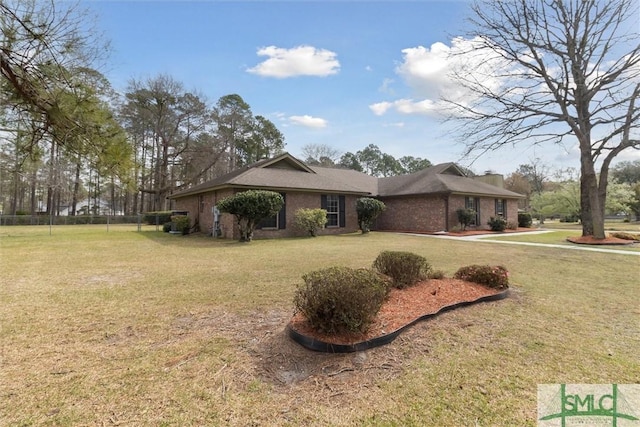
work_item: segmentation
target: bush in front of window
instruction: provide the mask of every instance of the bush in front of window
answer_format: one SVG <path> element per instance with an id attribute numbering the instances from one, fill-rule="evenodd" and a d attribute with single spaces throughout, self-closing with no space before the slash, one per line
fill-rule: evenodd
<path id="1" fill-rule="evenodd" d="M 294 225 L 297 229 L 312 237 L 317 237 L 317 230 L 324 228 L 327 222 L 327 211 L 323 209 L 314 209 L 302 208 L 295 211 Z"/>
<path id="2" fill-rule="evenodd" d="M 229 213 L 235 216 L 240 234 L 240 242 L 250 242 L 253 237 L 253 233 L 258 223 L 262 220 L 275 215 L 281 210 L 284 205 L 284 198 L 278 193 L 272 191 L 258 190 L 248 190 L 236 194 L 219 201 L 217 205 L 220 212 Z"/>
<path id="3" fill-rule="evenodd" d="M 507 226 L 507 222 L 504 218 L 500 217 L 491 217 L 489 221 L 487 223 L 492 231 L 494 231 L 501 232 L 505 230 Z"/>
<path id="4" fill-rule="evenodd" d="M 461 224 L 463 232 L 470 225 L 474 222 L 476 215 L 475 210 L 462 208 L 457 210 L 456 209 L 456 213 L 458 221 Z"/>
<path id="5" fill-rule="evenodd" d="M 400 251 L 382 251 L 373 263 L 373 268 L 382 274 L 390 277 L 393 283 L 393 286 L 399 289 L 405 288 L 416 284 L 421 281 L 427 279 L 432 268 L 428 261 L 424 257 L 410 252 Z"/>
<path id="6" fill-rule="evenodd" d="M 388 294 L 389 287 L 382 277 L 372 270 L 364 269 L 353 269 L 346 267 L 331 267 L 307 273 L 303 277 L 304 283 L 298 287 L 294 298 L 295 308 L 304 315 L 314 329 L 320 332 L 330 334 L 346 332 L 351 333 L 365 332 L 374 320 Z"/>
<path id="7" fill-rule="evenodd" d="M 502 266 L 478 265 L 471 265 L 469 266 L 462 267 L 452 276 L 456 279 L 477 283 L 491 288 L 500 289 L 504 289 L 508 288 L 509 279 L 508 278 L 509 274 L 506 268 Z"/>
<path id="8" fill-rule="evenodd" d="M 359 227 L 363 235 L 369 232 L 371 227 L 375 220 L 386 208 L 385 204 L 379 200 L 367 197 L 357 199 L 356 206 Z"/>

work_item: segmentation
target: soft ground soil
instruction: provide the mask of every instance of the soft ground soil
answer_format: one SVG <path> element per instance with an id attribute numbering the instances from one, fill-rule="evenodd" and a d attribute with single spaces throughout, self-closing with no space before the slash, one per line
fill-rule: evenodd
<path id="1" fill-rule="evenodd" d="M 327 335 L 319 332 L 313 328 L 301 313 L 297 313 L 290 322 L 290 327 L 301 334 L 330 344 L 352 344 L 370 340 L 393 332 L 411 323 L 422 316 L 438 312 L 441 308 L 461 302 L 473 301 L 481 297 L 498 294 L 501 290 L 492 289 L 478 284 L 455 279 L 432 279 L 404 289 L 392 289 L 387 300 L 381 308 L 374 322 L 365 333 L 358 334 L 348 333 Z"/>

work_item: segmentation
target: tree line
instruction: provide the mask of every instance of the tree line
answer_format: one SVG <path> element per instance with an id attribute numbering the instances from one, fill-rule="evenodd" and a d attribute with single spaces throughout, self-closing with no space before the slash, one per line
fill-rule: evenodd
<path id="1" fill-rule="evenodd" d="M 211 109 L 200 94 L 189 92 L 167 75 L 144 81 L 132 81 L 124 96 L 117 95 L 98 71 L 109 48 L 88 25 L 88 15 L 74 3 L 33 0 L 1 0 L 0 7 L 0 194 L 4 212 L 15 213 L 20 210 L 58 214 L 67 199 L 73 212 L 78 200 L 91 195 L 95 202 L 105 193 L 110 195 L 112 211 L 136 212 L 165 208 L 166 195 L 174 189 L 194 184 L 282 149 L 285 140 L 271 121 L 254 114 L 238 94 L 225 95 Z M 613 162 L 621 152 L 639 148 L 640 46 L 636 25 L 629 25 L 638 12 L 638 3 L 632 0 L 609 2 L 574 0 L 508 0 L 504 1 L 478 0 L 472 3 L 467 35 L 458 39 L 450 59 L 456 64 L 447 77 L 454 91 L 441 100 L 445 115 L 460 126 L 453 130 L 470 155 L 521 144 L 576 143 L 580 152 L 579 195 L 583 234 L 604 239 L 604 221 Z M 424 167 L 424 159 L 395 159 L 371 145 L 355 153 L 347 153 L 334 160 L 329 156 L 312 157 L 322 164 L 333 162 L 378 176 L 387 176 Z"/>
<path id="2" fill-rule="evenodd" d="M 583 215 L 581 203 L 579 172 L 573 168 L 558 170 L 553 170 L 537 159 L 528 164 L 522 164 L 512 173 L 505 177 L 505 187 L 510 190 L 525 195 L 518 208 L 531 213 L 541 221 L 552 218 L 567 222 L 580 222 Z M 608 194 L 604 211 L 606 216 L 615 216 L 627 221 L 640 221 L 640 160 L 620 162 L 613 166 L 608 179 Z"/>
<path id="3" fill-rule="evenodd" d="M 167 74 L 141 80 L 132 79 L 123 93 L 118 93 L 97 69 L 103 59 L 106 44 L 83 26 L 88 16 L 78 6 L 25 0 L 0 3 L 0 29 L 4 36 L 0 50 L 0 204 L 3 214 L 129 214 L 168 209 L 167 196 L 174 191 L 201 183 L 259 160 L 282 152 L 285 146 L 284 136 L 270 120 L 252 112 L 250 105 L 238 94 L 223 95 L 213 106 L 199 92 L 185 90 L 184 85 Z M 431 165 L 428 160 L 407 156 L 396 160 L 373 144 L 355 153 L 346 153 L 338 160 L 327 146 L 307 146 L 303 152 L 310 164 L 351 168 L 377 176 L 387 176 L 415 171 Z"/>
<path id="4" fill-rule="evenodd" d="M 3 214 L 30 213 L 62 214 L 135 213 L 167 208 L 166 196 L 174 190 L 199 183 L 283 150 L 285 138 L 272 122 L 262 116 L 253 114 L 249 105 L 237 94 L 224 95 L 212 106 L 198 93 L 185 90 L 183 84 L 164 74 L 144 80 L 131 80 L 124 93 L 117 93 L 98 69 L 105 56 L 107 44 L 87 28 L 88 14 L 76 4 L 30 0 L 0 1 L 0 76 L 0 204 Z"/>

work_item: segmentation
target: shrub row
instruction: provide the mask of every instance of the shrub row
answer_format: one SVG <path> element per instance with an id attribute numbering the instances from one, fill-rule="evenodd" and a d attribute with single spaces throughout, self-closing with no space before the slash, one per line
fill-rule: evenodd
<path id="1" fill-rule="evenodd" d="M 331 267 L 311 272 L 303 276 L 304 283 L 298 286 L 294 299 L 294 304 L 297 311 L 303 314 L 314 329 L 323 333 L 332 334 L 345 332 L 354 333 L 366 331 L 374 320 L 392 287 L 405 288 L 428 278 L 440 279 L 445 277 L 441 270 L 435 271 L 424 257 L 409 252 L 397 251 L 382 251 L 373 263 L 373 269 L 353 269 L 346 267 Z M 473 265 L 460 268 L 453 277 L 497 289 L 504 289 L 508 287 L 508 271 L 502 266 Z"/>

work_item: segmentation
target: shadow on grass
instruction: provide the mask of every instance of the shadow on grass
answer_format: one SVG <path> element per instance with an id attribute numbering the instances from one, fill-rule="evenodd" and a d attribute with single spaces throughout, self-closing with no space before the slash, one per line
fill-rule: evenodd
<path id="1" fill-rule="evenodd" d="M 311 241 L 325 237 L 345 239 L 365 239 L 370 235 L 357 232 L 345 234 L 329 235 L 314 237 L 306 236 L 271 238 L 256 238 L 250 242 L 240 242 L 239 240 L 223 238 L 215 238 L 209 235 L 202 233 L 193 233 L 188 235 L 174 234 L 161 231 L 139 231 L 140 235 L 162 245 L 177 247 L 223 247 L 227 248 L 234 247 L 242 247 L 260 244 L 271 243 L 276 244 L 284 242 L 298 242 Z"/>

